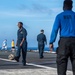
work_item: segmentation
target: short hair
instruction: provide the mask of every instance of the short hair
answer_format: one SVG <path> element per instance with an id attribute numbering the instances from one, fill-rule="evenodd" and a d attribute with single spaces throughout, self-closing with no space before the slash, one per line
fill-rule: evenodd
<path id="1" fill-rule="evenodd" d="M 64 7 L 69 7 L 67 8 L 72 9 L 73 1 L 71 0 L 64 0 Z"/>
<path id="2" fill-rule="evenodd" d="M 44 32 L 43 28 L 41 31 L 42 32 Z"/>
<path id="3" fill-rule="evenodd" d="M 22 26 L 23 24 L 23 22 L 17 22 L 20 23 Z"/>

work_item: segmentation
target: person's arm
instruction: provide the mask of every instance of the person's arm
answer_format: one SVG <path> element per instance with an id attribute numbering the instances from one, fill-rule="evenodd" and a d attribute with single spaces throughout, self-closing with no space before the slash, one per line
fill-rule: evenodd
<path id="1" fill-rule="evenodd" d="M 47 41 L 46 36 L 44 36 L 44 40 L 46 45 L 47 45 Z"/>
<path id="2" fill-rule="evenodd" d="M 22 46 L 24 41 L 25 41 L 25 38 L 23 38 L 20 44 L 20 46 Z"/>
<path id="3" fill-rule="evenodd" d="M 17 38 L 16 46 L 18 46 L 18 40 Z"/>
<path id="4" fill-rule="evenodd" d="M 49 45 L 50 43 L 50 49 L 53 49 L 53 43 L 55 42 L 57 35 L 60 25 L 60 21 L 59 16 L 57 16 L 54 23 L 51 35 Z"/>
<path id="5" fill-rule="evenodd" d="M 21 47 L 26 39 L 27 33 L 27 32 L 24 28 L 23 33 L 23 38 L 20 44 Z"/>

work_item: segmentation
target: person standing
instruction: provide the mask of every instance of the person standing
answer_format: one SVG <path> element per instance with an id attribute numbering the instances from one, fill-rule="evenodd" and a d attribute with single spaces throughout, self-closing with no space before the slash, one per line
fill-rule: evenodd
<path id="1" fill-rule="evenodd" d="M 69 56 L 72 64 L 73 75 L 75 75 L 75 12 L 72 11 L 73 4 L 72 6 L 73 2 L 72 0 L 64 0 L 63 7 L 63 9 L 64 11 L 56 16 L 56 17 L 52 31 L 50 39 L 50 48 L 53 48 L 53 44 L 55 41 L 57 36 L 58 30 L 60 33 L 60 39 L 58 44 L 59 44 L 57 51 L 57 69 L 58 75 L 66 75 L 68 60 Z"/>
<path id="2" fill-rule="evenodd" d="M 38 46 L 40 58 L 41 59 L 45 57 L 43 55 L 45 44 L 47 44 L 47 42 L 46 37 L 44 33 L 44 30 L 41 30 L 41 33 L 37 36 Z"/>
<path id="3" fill-rule="evenodd" d="M 13 39 L 11 43 L 12 51 L 16 50 L 15 49 L 15 43 Z"/>
<path id="4" fill-rule="evenodd" d="M 2 50 L 7 50 L 7 40 L 5 39 L 2 44 Z"/>
<path id="5" fill-rule="evenodd" d="M 19 29 L 17 33 L 17 44 L 16 45 L 18 48 L 15 59 L 18 63 L 19 62 L 20 54 L 22 49 L 22 56 L 23 60 L 22 61 L 24 67 L 26 65 L 26 61 L 27 49 L 27 32 L 25 28 L 23 27 L 23 23 L 22 22 L 18 22 L 18 27 Z"/>

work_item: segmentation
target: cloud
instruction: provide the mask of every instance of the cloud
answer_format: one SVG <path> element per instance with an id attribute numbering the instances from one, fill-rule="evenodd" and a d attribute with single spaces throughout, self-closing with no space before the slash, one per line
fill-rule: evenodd
<path id="1" fill-rule="evenodd" d="M 47 14 L 52 13 L 52 11 L 48 6 L 40 4 L 36 2 L 32 2 L 31 5 L 27 6 L 26 4 L 21 4 L 18 9 L 22 11 L 24 11 L 33 13 L 40 14 L 38 13 L 43 14 Z"/>
<path id="2" fill-rule="evenodd" d="M 0 11 L 0 16 L 3 17 L 43 17 L 48 16 L 49 12 L 51 15 L 52 11 L 51 9 L 47 7 L 33 2 L 30 6 L 30 7 L 24 4 L 21 4 L 20 7 L 19 7 L 15 10 L 16 9 L 12 10 Z"/>
<path id="3" fill-rule="evenodd" d="M 19 9 L 21 11 L 31 11 L 31 8 L 24 4 L 22 4 L 16 9 Z"/>
<path id="4" fill-rule="evenodd" d="M 16 9 L 18 10 L 9 10 L 5 11 L 7 10 L 3 11 L 0 11 L 0 17 L 3 18 L 15 17 L 19 17 L 24 18 L 24 17 L 29 18 L 50 18 L 48 17 L 53 18 L 56 16 L 56 15 L 62 11 L 62 8 L 59 7 L 59 8 L 54 7 L 56 8 L 49 8 L 46 6 L 41 5 L 39 4 L 35 4 L 33 3 L 31 7 L 31 8 L 25 5 L 20 5 L 23 7 Z"/>
<path id="5" fill-rule="evenodd" d="M 31 5 L 29 6 L 23 4 L 20 6 L 20 10 L 28 13 L 35 14 L 38 16 L 43 16 L 41 17 L 47 16 L 48 17 L 49 16 L 50 17 L 54 15 L 54 16 L 62 11 L 62 8 L 60 7 L 54 7 L 56 6 L 50 7 L 48 5 L 47 7 L 48 1 L 44 0 L 45 1 L 47 2 L 47 3 L 43 5 L 44 4 L 41 4 L 36 1 L 31 3 Z M 49 2 L 50 2 L 51 1 L 49 1 Z M 42 0 L 41 0 L 41 1 L 42 1 Z"/>
<path id="6" fill-rule="evenodd" d="M 37 11 L 35 12 L 46 13 L 52 13 L 52 10 L 49 8 L 45 6 L 38 4 L 32 4 L 33 8 L 33 10 Z"/>
<path id="7" fill-rule="evenodd" d="M 0 17 L 35 17 L 35 15 L 33 14 L 28 14 L 23 12 L 13 11 L 15 12 L 7 11 L 9 12 L 5 11 L 1 11 L 3 12 L 0 12 Z"/>
<path id="8" fill-rule="evenodd" d="M 59 13 L 57 12 L 62 12 L 64 10 L 60 7 L 58 8 L 52 8 L 52 11 L 56 13 L 56 12 Z"/>

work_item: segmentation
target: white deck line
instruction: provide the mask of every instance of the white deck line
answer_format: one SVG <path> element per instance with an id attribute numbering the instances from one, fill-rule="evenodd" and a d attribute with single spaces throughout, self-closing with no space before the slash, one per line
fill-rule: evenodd
<path id="1" fill-rule="evenodd" d="M 44 66 L 31 63 L 27 63 L 27 65 L 35 66 L 36 67 L 40 67 L 40 70 L 42 68 L 50 70 L 52 70 L 53 72 L 56 71 L 58 70 L 55 68 Z M 9 62 L 15 62 L 16 64 L 16 61 L 14 60 L 12 60 L 1 58 L 0 59 L 1 60 Z M 72 71 L 67 71 L 68 74 L 72 74 Z M 18 63 L 21 64 L 23 63 Z"/>

